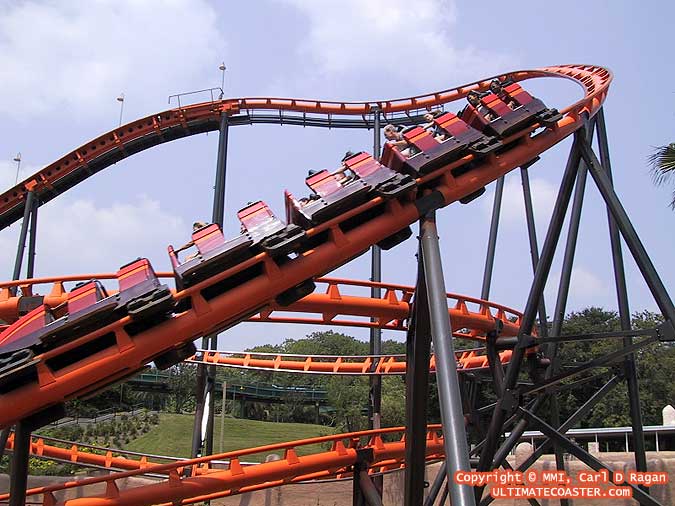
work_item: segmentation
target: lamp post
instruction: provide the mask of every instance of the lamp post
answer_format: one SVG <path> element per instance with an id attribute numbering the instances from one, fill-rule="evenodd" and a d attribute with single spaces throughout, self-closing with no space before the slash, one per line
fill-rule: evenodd
<path id="1" fill-rule="evenodd" d="M 20 167 L 21 159 L 21 154 L 19 151 L 16 156 L 13 159 L 13 161 L 17 163 L 17 169 L 15 181 L 15 186 L 18 182 L 18 179 Z"/>
<path id="2" fill-rule="evenodd" d="M 224 95 L 224 83 L 226 67 L 223 61 L 219 66 L 219 70 L 220 70 L 222 74 L 221 83 L 221 91 L 219 99 L 220 97 L 221 101 Z"/>
<path id="3" fill-rule="evenodd" d="M 124 105 L 125 97 L 124 93 L 120 93 L 120 94 L 116 99 L 120 104 L 120 106 L 119 127 L 122 124 L 123 110 Z"/>

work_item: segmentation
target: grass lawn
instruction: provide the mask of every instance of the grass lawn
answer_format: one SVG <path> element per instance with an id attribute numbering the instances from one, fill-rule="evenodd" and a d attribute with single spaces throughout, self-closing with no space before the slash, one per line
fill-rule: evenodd
<path id="1" fill-rule="evenodd" d="M 308 424 L 267 422 L 230 418 L 225 418 L 223 445 L 223 451 L 242 449 L 276 443 L 333 434 L 334 430 L 330 427 Z M 171 456 L 190 457 L 193 422 L 193 415 L 160 413 L 160 424 L 147 433 L 125 445 L 125 449 L 138 452 Z M 216 416 L 214 427 L 214 452 L 220 452 L 220 434 L 221 422 L 220 417 Z M 330 446 L 313 445 L 305 447 L 300 447 L 296 450 L 300 455 L 327 450 Z M 265 454 L 241 457 L 243 461 L 264 461 Z"/>

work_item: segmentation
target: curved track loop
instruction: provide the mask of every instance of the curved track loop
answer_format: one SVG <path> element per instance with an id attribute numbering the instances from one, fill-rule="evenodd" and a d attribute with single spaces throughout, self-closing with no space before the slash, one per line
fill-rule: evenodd
<path id="1" fill-rule="evenodd" d="M 406 370 L 405 355 L 328 356 L 324 355 L 302 355 L 284 354 L 198 350 L 198 354 L 188 359 L 187 362 L 221 366 L 226 367 L 292 373 L 346 375 L 374 375 L 405 374 Z M 483 349 L 456 351 L 457 368 L 459 372 L 474 371 L 478 369 L 484 369 L 489 366 L 487 356 L 483 354 Z M 512 350 L 506 350 L 499 353 L 500 360 L 503 364 L 508 363 L 512 354 Z M 432 354 L 430 365 L 430 372 L 435 373 L 435 358 Z"/>
<path id="2" fill-rule="evenodd" d="M 568 78 L 582 86 L 585 95 L 583 99 L 560 111 L 575 119 L 583 112 L 593 115 L 604 100 L 612 75 L 606 68 L 589 65 L 561 65 L 513 72 L 466 84 L 456 88 L 403 99 L 366 102 L 342 102 L 273 98 L 241 98 L 196 104 L 169 110 L 134 121 L 96 138 L 67 154 L 0 195 L 0 230 L 21 219 L 27 191 L 34 191 L 40 204 L 47 202 L 92 175 L 126 157 L 159 144 L 192 135 L 218 129 L 220 117 L 223 113 L 232 117 L 231 124 L 248 124 L 255 120 L 255 111 L 267 111 L 278 113 L 278 119 L 269 116 L 263 122 L 284 123 L 283 113 L 297 113 L 296 124 L 306 124 L 307 114 L 327 116 L 326 126 L 331 126 L 331 116 L 353 116 L 363 118 L 362 126 L 367 126 L 366 118 L 377 106 L 387 120 L 398 113 L 411 115 L 464 98 L 470 90 L 487 88 L 491 79 L 510 77 L 516 81 L 544 77 Z M 286 118 L 285 123 L 293 123 L 293 118 Z"/>
<path id="3" fill-rule="evenodd" d="M 372 449 L 373 459 L 368 470 L 371 474 L 402 468 L 406 446 L 402 438 L 395 442 L 385 442 L 383 438 L 404 432 L 405 428 L 397 427 L 313 438 L 309 439 L 269 445 L 166 464 L 150 465 L 140 469 L 28 490 L 27 496 L 43 495 L 43 505 L 50 506 L 57 504 L 55 493 L 59 491 L 98 484 L 105 484 L 105 495 L 68 500 L 60 504 L 67 506 L 137 506 L 168 503 L 173 505 L 192 504 L 211 499 L 313 479 L 321 479 L 349 476 L 351 467 L 357 460 L 357 450 Z M 116 480 L 149 473 L 156 474 L 168 474 L 168 480 L 155 484 L 122 490 L 117 487 Z M 428 427 L 426 454 L 428 460 L 433 460 L 443 457 L 443 443 L 439 424 Z M 240 463 L 241 457 L 282 451 L 284 456 L 281 460 L 245 466 Z M 298 455 L 298 448 L 314 444 L 331 444 L 331 450 L 309 455 Z M 228 470 L 211 469 L 209 464 L 216 460 L 229 460 Z M 0 501 L 8 499 L 8 494 L 2 494 Z"/>
<path id="4" fill-rule="evenodd" d="M 329 278 L 320 278 L 314 281 L 319 287 L 325 285 L 324 293 L 312 293 L 286 308 L 272 302 L 263 310 L 247 319 L 252 322 L 291 323 L 356 327 L 373 327 L 391 330 L 407 330 L 404 321 L 409 315 L 409 304 L 414 294 L 414 287 L 402 285 L 364 281 Z M 451 293 L 446 293 L 449 300 L 449 313 L 452 321 L 455 337 L 474 339 L 480 339 L 487 332 L 494 329 L 496 318 L 503 323 L 502 335 L 515 336 L 519 328 L 521 313 L 510 307 L 473 297 Z M 22 297 L 37 296 L 36 285 L 53 283 L 42 302 L 53 308 L 68 300 L 64 283 L 94 279 L 115 279 L 115 273 L 105 273 L 22 280 L 0 283 L 0 319 L 11 323 L 17 320 Z M 372 287 L 380 288 L 384 294 L 382 298 L 375 299 L 370 296 Z M 9 288 L 20 286 L 22 295 L 12 296 Z M 160 278 L 173 278 L 173 273 L 157 273 Z M 347 295 L 346 291 L 359 291 L 359 295 Z"/>

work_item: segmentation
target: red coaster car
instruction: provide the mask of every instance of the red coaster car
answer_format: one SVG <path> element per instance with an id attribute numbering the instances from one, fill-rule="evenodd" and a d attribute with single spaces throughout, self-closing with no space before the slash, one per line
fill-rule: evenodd
<path id="1" fill-rule="evenodd" d="M 461 118 L 475 128 L 486 133 L 493 134 L 501 137 L 505 137 L 513 134 L 536 123 L 546 122 L 545 126 L 554 124 L 560 117 L 557 111 L 547 109 L 539 99 L 532 99 L 526 104 L 520 104 L 503 92 L 501 85 L 493 84 L 492 91 L 481 94 L 475 91 L 466 96 L 469 103 L 461 113 Z"/>
<path id="2" fill-rule="evenodd" d="M 249 235 L 253 242 L 253 246 L 259 245 L 261 249 L 275 257 L 288 254 L 298 246 L 306 237 L 305 231 L 297 225 L 291 224 L 287 225 L 277 218 L 266 204 L 262 201 L 257 201 L 238 211 L 237 215 L 242 225 L 242 231 Z"/>
<path id="3" fill-rule="evenodd" d="M 393 198 L 409 191 L 415 187 L 416 183 L 410 176 L 396 172 L 376 161 L 372 156 L 365 152 L 362 152 L 345 159 L 343 163 L 350 170 L 373 189 L 377 194 L 387 198 Z"/>
<path id="4" fill-rule="evenodd" d="M 119 293 L 110 296 L 98 279 L 78 284 L 69 294 L 66 302 L 52 310 L 46 305 L 41 305 L 12 324 L 0 334 L 0 391 L 18 383 L 28 372 L 27 367 L 31 366 L 33 356 L 62 345 L 128 315 L 136 322 L 141 319 L 146 328 L 164 319 L 173 306 L 173 296 L 166 285 L 161 285 L 147 259 L 139 259 L 122 267 L 117 275 L 120 287 Z M 50 359 L 54 368 L 60 368 L 85 358 L 114 344 L 115 340 L 103 336 L 65 353 L 66 358 L 56 357 Z"/>
<path id="5" fill-rule="evenodd" d="M 392 169 L 416 176 L 428 173 L 457 160 L 469 153 L 479 156 L 483 156 L 501 147 L 500 141 L 493 137 L 487 136 L 464 122 L 452 113 L 448 112 L 434 119 L 434 123 L 442 135 L 437 138 L 426 130 L 419 126 L 409 127 L 403 131 L 403 136 L 413 148 L 414 154 L 407 157 L 397 149 L 390 144 L 385 144 L 382 161 Z"/>
<path id="6" fill-rule="evenodd" d="M 250 248 L 253 243 L 251 237 L 246 234 L 240 235 L 231 240 L 225 241 L 222 231 L 217 224 L 210 224 L 193 232 L 191 242 L 175 251 L 170 244 L 168 251 L 175 275 L 176 286 L 178 290 L 182 290 L 233 266 L 254 255 Z M 178 253 L 193 246 L 196 248 L 197 252 L 189 256 L 181 263 L 178 257 Z"/>
<path id="7" fill-rule="evenodd" d="M 313 192 L 308 198 L 297 200 L 287 190 L 285 194 L 287 221 L 305 228 L 309 228 L 329 220 L 354 207 L 363 203 L 368 199 L 371 188 L 367 183 L 359 179 L 349 181 L 343 180 L 344 176 L 331 173 L 325 169 L 306 177 L 306 183 Z"/>
<path id="8" fill-rule="evenodd" d="M 537 117 L 537 121 L 544 126 L 549 127 L 554 125 L 563 116 L 555 109 L 546 107 L 542 101 L 532 96 L 517 83 L 513 82 L 501 82 L 495 79 L 491 84 L 490 88 L 492 92 L 498 95 L 500 99 L 512 108 L 516 109 L 520 107 L 525 107 Z"/>

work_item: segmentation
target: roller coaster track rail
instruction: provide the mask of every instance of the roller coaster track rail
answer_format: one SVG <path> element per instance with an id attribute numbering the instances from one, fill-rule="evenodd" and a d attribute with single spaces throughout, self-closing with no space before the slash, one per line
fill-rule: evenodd
<path id="1" fill-rule="evenodd" d="M 291 261 L 279 264 L 263 252 L 172 295 L 178 304 L 188 300 L 187 309 L 132 337 L 125 331 L 129 316 L 36 357 L 37 381 L 0 396 L 5 409 L 0 415 L 0 426 L 5 427 L 57 403 L 94 392 L 131 375 L 157 357 L 199 337 L 217 332 L 246 320 L 359 326 L 404 330 L 414 290 L 404 286 L 324 278 L 325 293 L 310 294 L 286 308 L 274 303 L 275 297 L 350 260 L 431 212 L 471 195 L 516 168 L 524 166 L 568 136 L 575 134 L 574 154 L 596 170 L 592 152 L 580 141 L 578 132 L 600 111 L 613 76 L 606 68 L 589 65 L 564 65 L 504 74 L 440 92 L 399 100 L 354 103 L 265 98 L 229 99 L 183 106 L 129 123 L 95 139 L 54 162 L 0 196 L 0 229 L 21 218 L 29 191 L 41 205 L 71 188 L 82 180 L 128 156 L 164 142 L 217 129 L 224 114 L 232 125 L 269 122 L 335 128 L 373 128 L 376 113 L 394 123 L 409 123 L 427 111 L 464 98 L 470 91 L 487 89 L 492 79 L 566 78 L 580 84 L 585 96 L 561 111 L 562 117 L 550 126 L 533 125 L 502 139 L 504 150 L 479 159 L 470 154 L 416 178 L 417 189 L 394 199 L 376 197 L 306 231 L 308 243 Z M 385 442 L 384 436 L 402 431 L 398 428 L 315 438 L 140 468 L 109 476 L 33 490 L 29 494 L 44 494 L 43 504 L 56 504 L 55 491 L 105 482 L 105 496 L 68 500 L 63 504 L 91 506 L 158 503 L 191 504 L 221 496 L 310 479 L 345 476 L 366 452 L 369 471 L 380 472 L 404 466 L 405 442 Z M 283 370 L 303 368 L 303 372 L 342 373 L 349 367 L 355 373 L 372 372 L 375 359 L 382 373 L 400 373 L 401 362 L 392 357 L 301 357 L 206 351 L 197 356 L 206 363 Z M 533 301 L 522 313 L 498 304 L 470 297 L 447 294 L 456 303 L 448 309 L 455 335 L 483 342 L 498 320 L 504 324 L 502 335 L 521 338 L 523 334 L 534 333 L 530 325 Z M 54 283 L 45 303 L 64 301 L 64 281 L 74 281 L 79 277 L 10 281 L 0 285 L 0 314 L 16 319 L 19 300 L 9 288 L 20 287 L 23 297 L 34 296 L 34 284 Z M 71 364 L 60 369 L 49 366 L 53 358 L 106 335 L 114 336 L 114 346 L 84 364 Z M 116 480 L 145 473 L 168 474 L 168 481 L 121 491 Z M 442 458 L 444 444 L 438 427 L 429 427 L 425 451 L 426 458 Z M 506 384 L 510 389 L 525 351 L 522 347 L 503 353 L 500 362 L 509 363 Z M 284 451 L 283 460 L 242 467 L 240 457 L 270 451 Z M 312 455 L 298 455 L 296 447 L 319 443 L 332 443 L 332 450 Z M 381 298 L 347 295 L 348 288 L 381 288 L 386 294 Z M 258 267 L 259 275 L 238 286 L 227 285 L 229 279 Z M 665 291 L 647 268 L 640 267 L 654 294 Z M 668 297 L 655 297 L 670 323 L 674 310 Z M 227 470 L 207 469 L 215 459 L 230 461 Z M 192 467 L 206 471 L 181 477 L 182 470 Z M 641 254 L 632 238 L 626 239 L 634 256 Z M 115 277 L 106 274 L 79 276 L 83 279 Z M 504 419 L 495 415 L 492 422 L 501 429 Z M 657 504 L 642 496 L 638 497 L 643 504 Z M 493 458 L 494 447 L 482 454 Z M 470 164 L 470 170 L 454 170 Z M 364 217 L 368 218 L 357 226 L 352 225 Z"/>
<path id="2" fill-rule="evenodd" d="M 610 71 L 601 67 L 586 65 L 562 65 L 533 70 L 516 71 L 450 89 L 409 98 L 384 101 L 360 102 L 343 102 L 274 98 L 244 98 L 219 100 L 184 106 L 148 116 L 119 127 L 86 143 L 55 161 L 0 195 L 0 230 L 22 218 L 27 191 L 34 191 L 40 205 L 63 193 L 88 177 L 126 157 L 152 146 L 184 137 L 218 129 L 221 115 L 227 113 L 231 125 L 242 125 L 256 123 L 292 124 L 333 128 L 373 128 L 373 113 L 379 112 L 385 120 L 395 123 L 408 123 L 427 111 L 463 98 L 472 90 L 487 88 L 491 79 L 508 77 L 516 81 L 542 77 L 554 77 L 571 79 L 583 87 L 585 97 L 561 111 L 568 116 L 564 130 L 566 135 L 580 126 L 578 118 L 584 112 L 592 116 L 604 100 L 611 78 Z M 573 122 L 577 127 L 568 127 Z"/>

